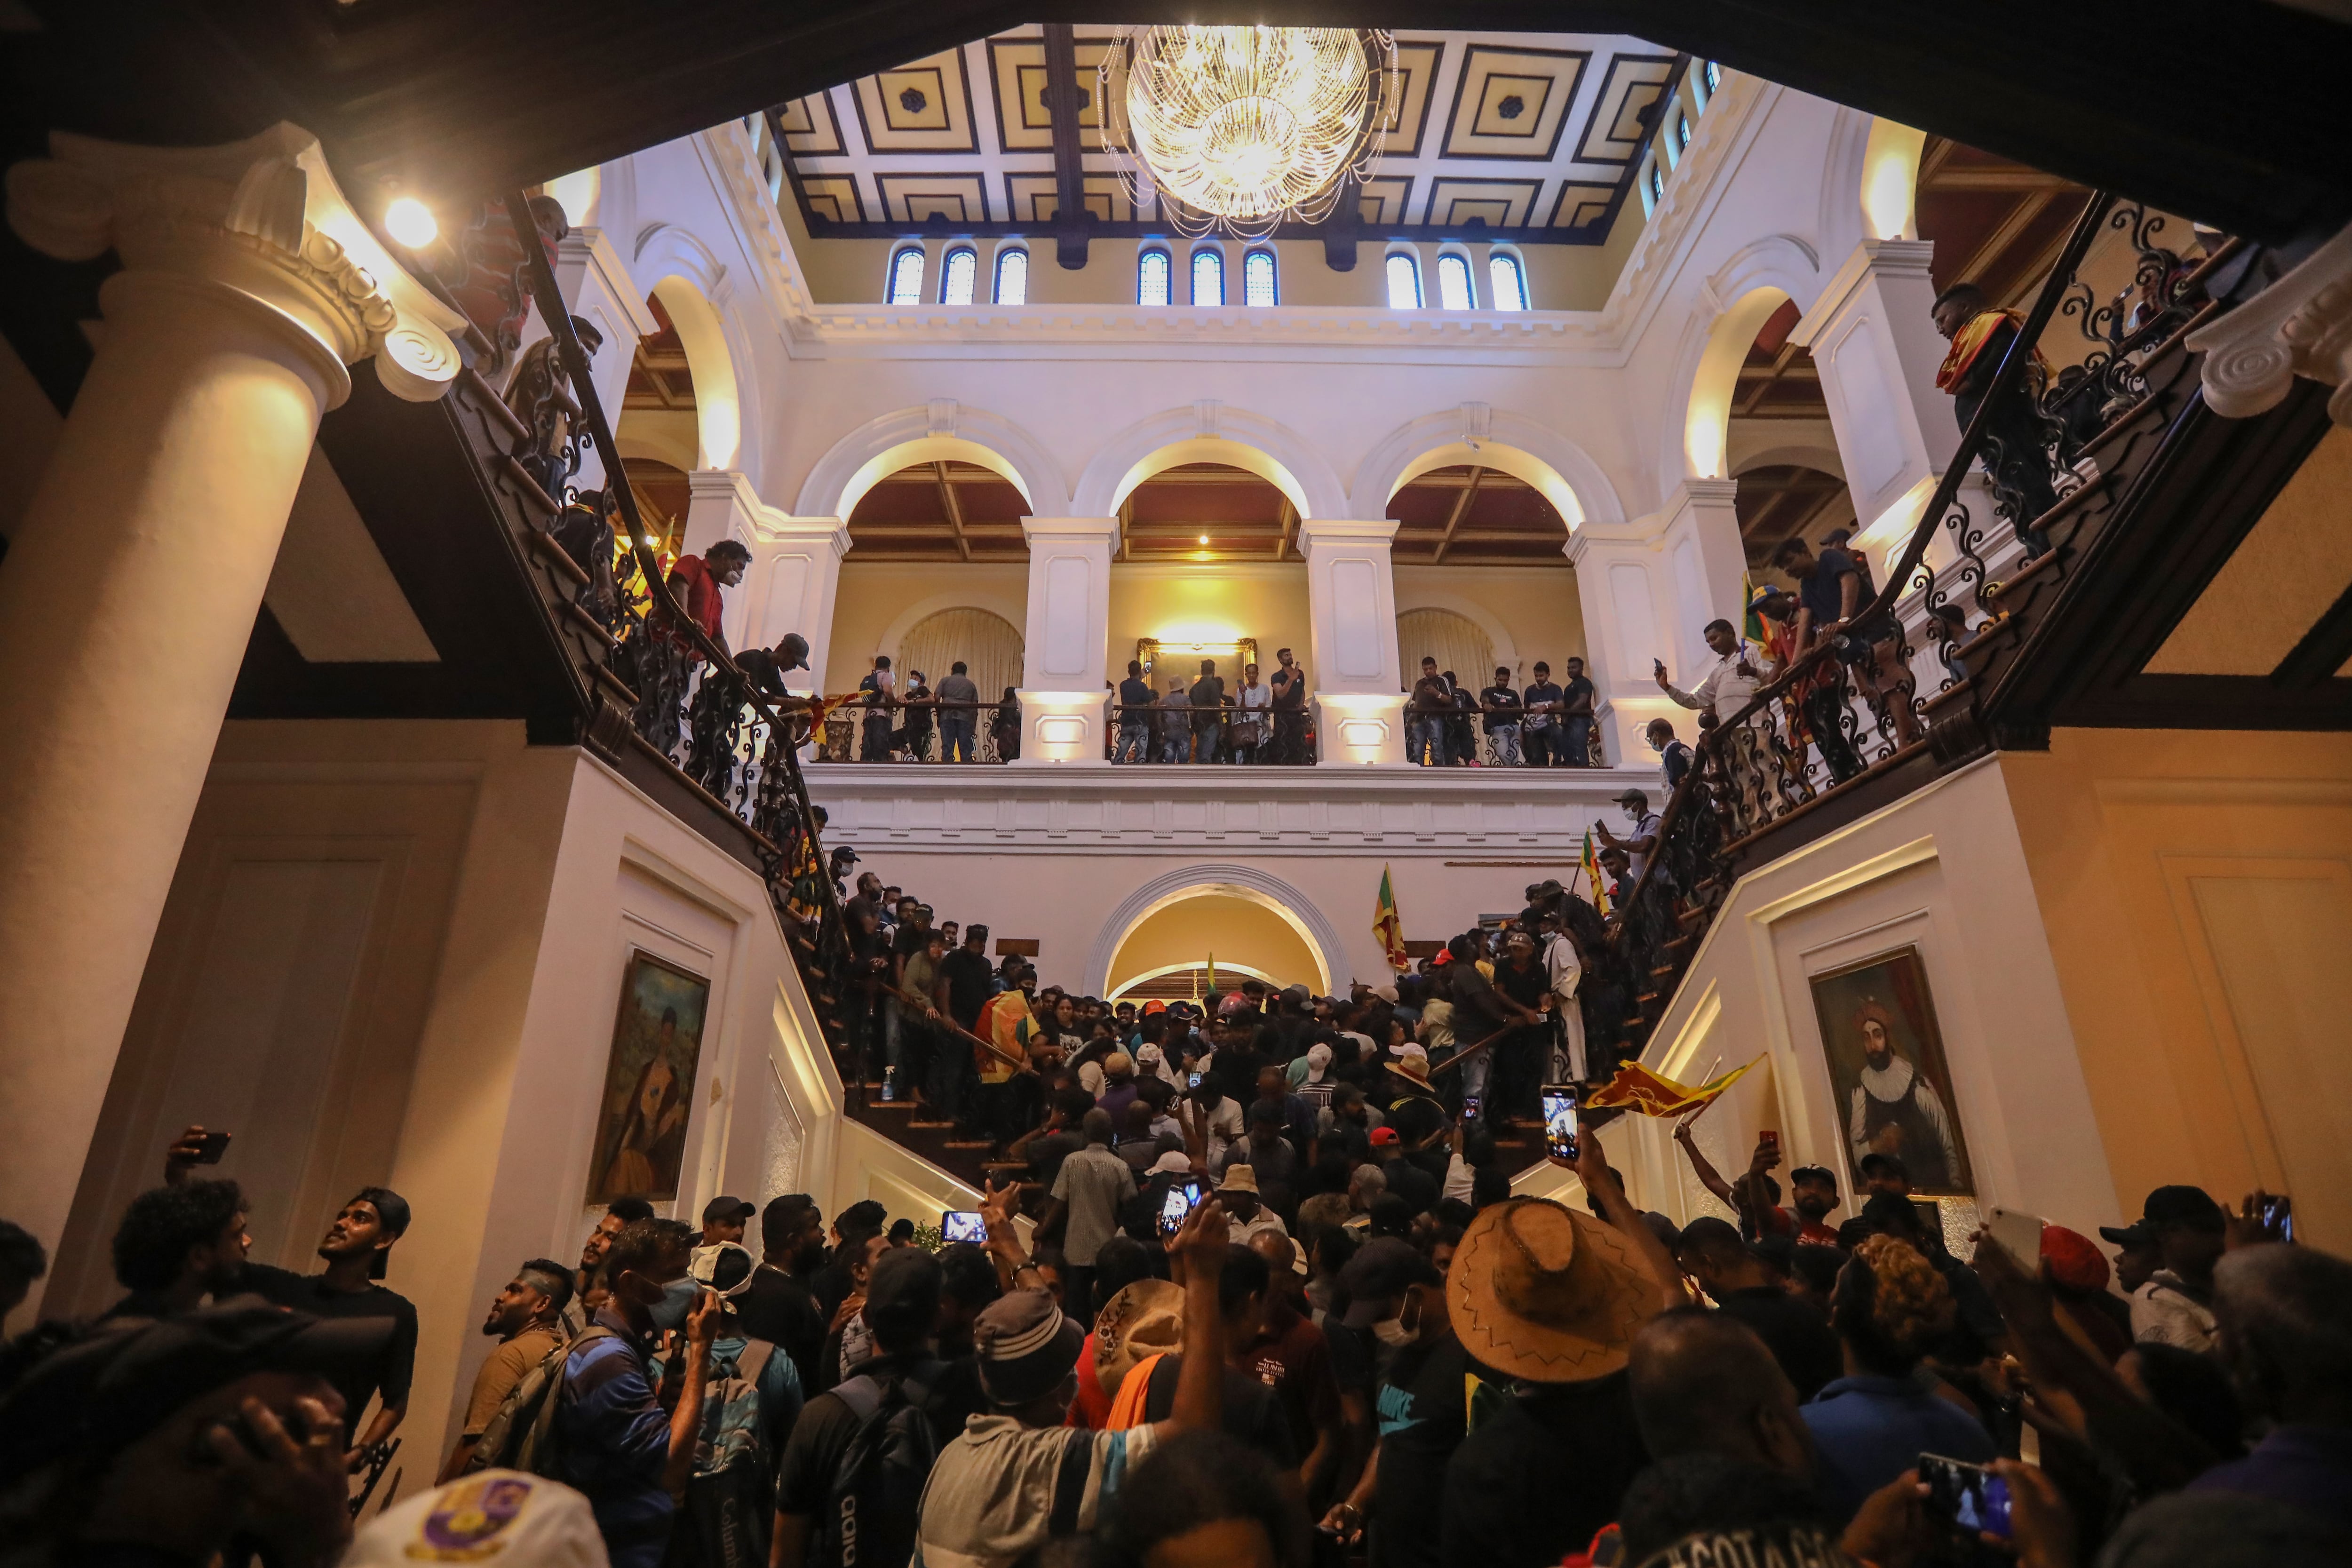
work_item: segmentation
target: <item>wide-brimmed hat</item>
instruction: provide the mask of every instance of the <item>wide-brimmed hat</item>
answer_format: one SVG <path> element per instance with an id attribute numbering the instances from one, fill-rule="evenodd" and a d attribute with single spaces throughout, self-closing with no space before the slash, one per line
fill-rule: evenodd
<path id="1" fill-rule="evenodd" d="M 1182 1336 L 1183 1289 L 1169 1281 L 1148 1279 L 1133 1281 L 1113 1295 L 1096 1321 L 1094 1338 L 1094 1373 L 1103 1392 L 1115 1397 L 1127 1377 L 1140 1362 L 1153 1355 L 1181 1352 Z"/>
<path id="2" fill-rule="evenodd" d="M 1239 1191 L 1257 1194 L 1260 1191 L 1253 1166 L 1246 1163 L 1236 1163 L 1227 1166 L 1217 1188 L 1219 1192 Z"/>
<path id="3" fill-rule="evenodd" d="M 1446 1286 L 1449 1311 L 1456 1334 L 1473 1358 L 1518 1379 L 1547 1384 L 1582 1382 L 1612 1373 L 1625 1366 L 1633 1340 L 1640 1326 L 1661 1310 L 1660 1291 L 1628 1240 L 1604 1223 L 1547 1199 L 1515 1198 L 1483 1209 L 1469 1226 L 1455 1253 Z"/>
<path id="4" fill-rule="evenodd" d="M 994 1405 L 1003 1409 L 1024 1405 L 1052 1392 L 1077 1363 L 1087 1333 L 1083 1326 L 1063 1314 L 1049 1293 L 1041 1289 L 1011 1290 L 982 1310 L 973 1321 L 972 1333 L 982 1389 Z"/>
<path id="5" fill-rule="evenodd" d="M 1424 1089 L 1433 1088 L 1426 1054 L 1423 1052 L 1403 1055 L 1388 1065 L 1387 1070 Z"/>

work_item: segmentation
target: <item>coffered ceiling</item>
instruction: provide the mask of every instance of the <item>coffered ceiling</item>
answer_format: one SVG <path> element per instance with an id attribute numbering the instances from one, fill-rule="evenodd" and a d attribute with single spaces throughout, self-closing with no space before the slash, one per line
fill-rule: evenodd
<path id="1" fill-rule="evenodd" d="M 1064 175 L 1072 174 L 1095 236 L 1167 234 L 1173 225 L 1151 198 L 1134 204 L 1101 137 L 1096 72 L 1113 34 L 1108 26 L 1017 27 L 793 101 L 771 111 L 789 158 L 793 195 L 814 237 L 873 237 L 928 232 L 991 235 L 1041 231 L 1061 213 Z M 1601 244 L 1627 196 L 1652 109 L 1677 65 L 1675 52 L 1618 35 L 1436 32 L 1398 35 L 1384 153 L 1360 190 L 1352 221 L 1369 237 L 1510 238 L 1522 243 Z M 1076 127 L 1055 127 L 1052 107 L 1061 70 L 1070 71 Z M 1286 226 L 1286 238 L 1328 236 L 1325 226 Z"/>

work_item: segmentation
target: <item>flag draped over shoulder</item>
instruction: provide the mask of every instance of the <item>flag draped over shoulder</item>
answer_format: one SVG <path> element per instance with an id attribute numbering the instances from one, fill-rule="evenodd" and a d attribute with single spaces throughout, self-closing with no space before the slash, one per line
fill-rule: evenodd
<path id="1" fill-rule="evenodd" d="M 1402 972 L 1410 968 L 1410 959 L 1405 948 L 1401 919 L 1393 893 L 1390 868 L 1384 866 L 1380 885 L 1372 929 L 1381 946 L 1391 969 Z"/>
<path id="2" fill-rule="evenodd" d="M 1599 913 L 1606 916 L 1612 909 L 1612 901 L 1602 879 L 1602 869 L 1599 864 L 1593 846 L 1591 828 L 1587 826 L 1581 850 L 1580 869 L 1591 890 L 1591 900 Z"/>
<path id="3" fill-rule="evenodd" d="M 1622 1064 L 1610 1083 L 1590 1096 L 1585 1103 L 1591 1109 L 1623 1108 L 1638 1114 L 1657 1117 L 1676 1117 L 1708 1104 L 1756 1064 L 1753 1060 L 1696 1089 L 1672 1080 L 1634 1063 Z"/>
<path id="4" fill-rule="evenodd" d="M 1037 1028 L 1025 994 L 1015 987 L 993 995 L 983 1007 L 976 1035 L 988 1045 L 974 1045 L 974 1062 L 982 1081 L 992 1084 L 1008 1081 L 1026 1059 L 1026 1046 Z"/>

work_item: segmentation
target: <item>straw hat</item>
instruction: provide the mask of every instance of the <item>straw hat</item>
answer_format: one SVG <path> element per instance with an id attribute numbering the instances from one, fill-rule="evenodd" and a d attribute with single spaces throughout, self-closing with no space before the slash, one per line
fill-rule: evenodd
<path id="1" fill-rule="evenodd" d="M 1227 1166 L 1224 1174 L 1216 1190 L 1220 1192 L 1238 1191 L 1256 1194 L 1260 1192 L 1253 1166 L 1246 1163 L 1234 1163 Z"/>
<path id="2" fill-rule="evenodd" d="M 1388 1071 L 1424 1089 L 1433 1090 L 1426 1054 L 1408 1052 L 1388 1065 Z"/>
<path id="3" fill-rule="evenodd" d="M 1486 1207 L 1473 1220 L 1457 1249 L 1447 1280 L 1448 1310 L 1456 1333 L 1473 1358 L 1519 1379 L 1549 1384 L 1587 1381 L 1624 1368 L 1632 1342 L 1640 1326 L 1661 1310 L 1659 1289 L 1627 1240 L 1604 1223 L 1546 1199 L 1517 1198 Z"/>
<path id="4" fill-rule="evenodd" d="M 1149 1279 L 1133 1281 L 1116 1293 L 1105 1306 L 1094 1327 L 1094 1372 L 1103 1392 L 1115 1397 L 1129 1373 L 1142 1361 L 1155 1354 L 1177 1352 L 1181 1347 L 1183 1296 L 1181 1288 L 1169 1281 Z"/>

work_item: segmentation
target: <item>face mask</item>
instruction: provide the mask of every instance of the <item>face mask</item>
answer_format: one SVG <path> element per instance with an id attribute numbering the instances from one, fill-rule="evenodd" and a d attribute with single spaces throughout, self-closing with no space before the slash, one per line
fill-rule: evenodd
<path id="1" fill-rule="evenodd" d="M 1373 1331 L 1380 1343 L 1392 1348 L 1401 1347 L 1411 1342 L 1414 1337 L 1413 1333 L 1406 1329 L 1401 1318 L 1381 1320 L 1373 1325 Z"/>
<path id="2" fill-rule="evenodd" d="M 688 1275 L 664 1286 L 662 1299 L 648 1308 L 648 1314 L 656 1328 L 664 1332 L 677 1331 L 684 1327 L 694 1309 L 701 1286 Z"/>

